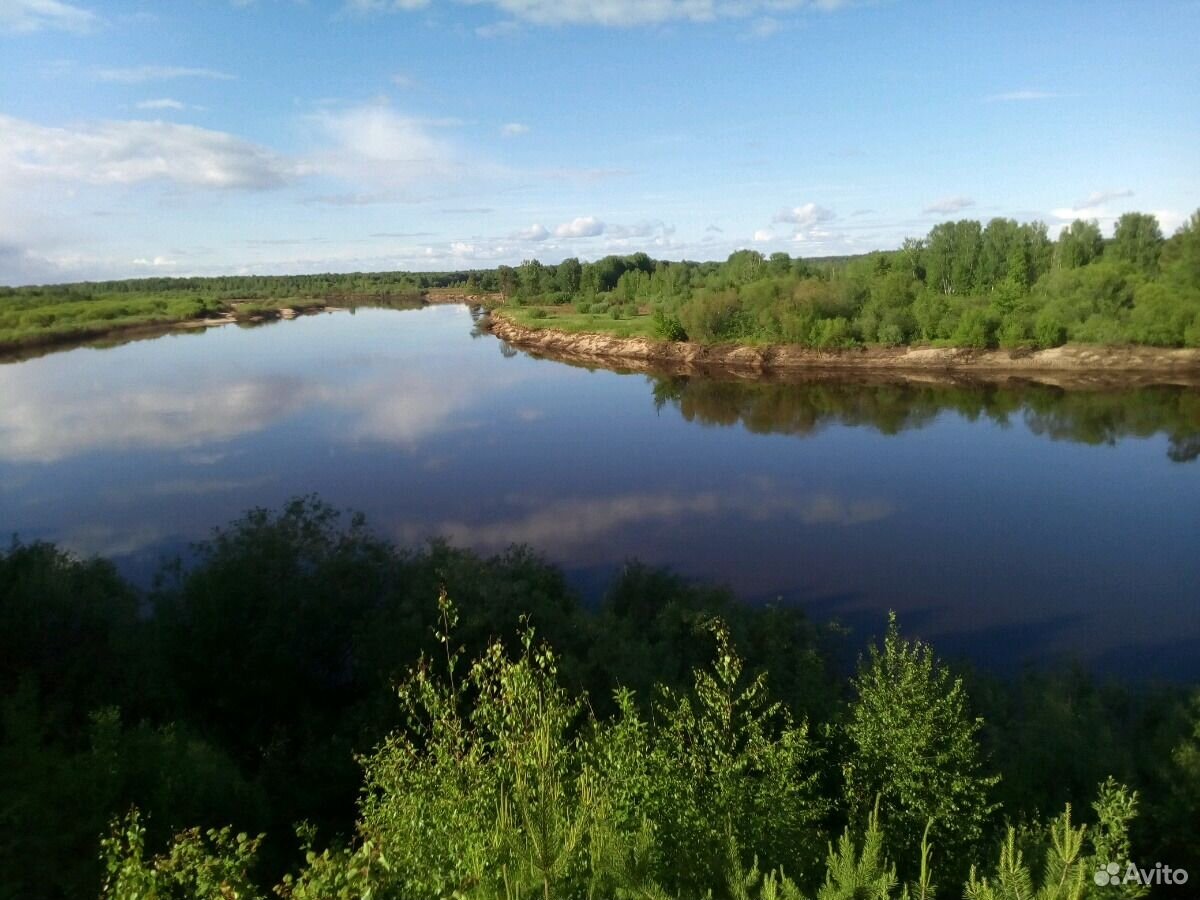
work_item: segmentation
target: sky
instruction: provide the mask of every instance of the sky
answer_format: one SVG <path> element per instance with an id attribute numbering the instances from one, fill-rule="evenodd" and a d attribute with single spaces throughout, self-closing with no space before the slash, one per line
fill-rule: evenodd
<path id="1" fill-rule="evenodd" d="M 1045 221 L 1053 233 L 1076 217 L 1097 219 L 1107 230 L 1123 211 L 1154 211 L 1168 235 L 1200 204 L 1200 1 L 1054 2 L 871 0 L 0 0 L 0 285 L 167 275 L 459 269 L 644 251 L 662 259 L 720 259 L 743 247 L 808 257 L 892 248 L 946 219 L 1007 217 Z"/>

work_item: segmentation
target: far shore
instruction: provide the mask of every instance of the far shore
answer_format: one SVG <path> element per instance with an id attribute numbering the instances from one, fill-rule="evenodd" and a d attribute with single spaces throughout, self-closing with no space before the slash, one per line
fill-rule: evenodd
<path id="1" fill-rule="evenodd" d="M 536 356 L 591 367 L 665 375 L 704 375 L 750 379 L 798 377 L 876 377 L 886 380 L 1001 382 L 1016 379 L 1070 387 L 1169 384 L 1200 388 L 1200 350 L 1135 346 L 1068 345 L 1044 350 L 983 350 L 924 346 L 872 347 L 844 350 L 819 350 L 793 345 L 712 345 L 543 327 L 531 327 L 510 320 L 502 309 L 492 309 L 487 327 L 497 338 Z M 17 343 L 0 345 L 0 362 L 16 362 L 75 347 L 96 347 L 236 324 L 245 327 L 308 315 L 340 311 L 356 304 L 310 298 L 290 301 L 295 305 L 263 310 L 258 300 L 252 314 L 238 313 L 236 300 L 220 315 L 184 320 L 119 323 L 103 329 L 50 333 Z M 421 296 L 419 305 L 496 305 L 496 297 L 444 290 L 430 290 Z"/>
<path id="2" fill-rule="evenodd" d="M 234 324 L 247 327 L 314 314 L 336 312 L 362 305 L 397 305 L 393 299 L 385 296 L 373 298 L 357 296 L 326 300 L 315 298 L 294 298 L 279 301 L 278 307 L 264 309 L 264 300 L 228 301 L 225 312 L 201 318 L 119 321 L 112 323 L 90 323 L 75 329 L 51 330 L 29 336 L 19 341 L 0 341 L 0 362 L 15 362 L 77 347 L 95 347 L 160 337 L 180 333 L 198 333 L 211 328 Z M 493 298 L 485 295 L 472 295 L 458 291 L 433 289 L 424 293 L 411 306 L 456 304 L 477 305 Z M 240 306 L 254 307 L 251 312 L 238 311 Z"/>
<path id="3" fill-rule="evenodd" d="M 542 357 L 594 367 L 662 374 L 711 374 L 718 371 L 749 378 L 802 374 L 903 376 L 908 379 L 999 381 L 1022 379 L 1063 386 L 1165 384 L 1200 387 L 1200 350 L 1133 346 L 1068 345 L 1044 350 L 986 350 L 934 347 L 876 347 L 842 350 L 819 350 L 793 345 L 711 345 L 586 332 L 570 332 L 551 327 L 534 328 L 512 322 L 502 311 L 493 311 L 488 328 L 495 336 L 513 346 Z"/>

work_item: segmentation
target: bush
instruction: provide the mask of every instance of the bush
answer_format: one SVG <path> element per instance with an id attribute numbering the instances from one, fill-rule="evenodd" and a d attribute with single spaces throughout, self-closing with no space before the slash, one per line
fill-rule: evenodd
<path id="1" fill-rule="evenodd" d="M 1151 345 L 1173 347 L 1180 346 L 1184 343 L 1187 330 L 1200 316 L 1200 295 L 1169 288 L 1161 283 L 1147 283 L 1138 286 L 1135 293 L 1135 304 L 1129 315 L 1128 335 L 1134 342 Z"/>
<path id="2" fill-rule="evenodd" d="M 954 346 L 963 348 L 984 349 L 994 345 L 994 333 L 995 325 L 983 309 L 969 308 L 962 313 L 950 339 Z"/>
<path id="3" fill-rule="evenodd" d="M 877 338 L 878 342 L 887 346 L 898 346 L 905 343 L 905 336 L 899 325 L 894 323 L 885 323 L 880 325 L 877 331 Z"/>
<path id="4" fill-rule="evenodd" d="M 666 312 L 660 307 L 655 307 L 652 316 L 655 336 L 665 340 L 678 342 L 688 340 L 688 334 L 677 316 Z"/>
<path id="5" fill-rule="evenodd" d="M 1003 319 L 997 334 L 999 346 L 1006 349 L 1014 349 L 1028 346 L 1033 343 L 1033 338 L 1028 321 L 1024 317 L 1017 315 L 1009 315 Z"/>
<path id="6" fill-rule="evenodd" d="M 1034 334 L 1037 346 L 1041 348 L 1050 348 L 1060 346 L 1067 342 L 1067 328 L 1058 317 L 1051 313 L 1044 313 L 1039 315 L 1035 323 Z"/>
<path id="7" fill-rule="evenodd" d="M 836 318 L 819 320 L 813 327 L 811 342 L 813 346 L 822 349 L 838 349 L 849 348 L 859 345 L 850 323 L 847 319 L 840 317 Z"/>

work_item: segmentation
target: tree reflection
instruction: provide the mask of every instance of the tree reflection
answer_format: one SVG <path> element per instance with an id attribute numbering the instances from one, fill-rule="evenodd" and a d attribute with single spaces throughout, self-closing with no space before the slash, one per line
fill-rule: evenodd
<path id="1" fill-rule="evenodd" d="M 650 377 L 655 408 L 675 407 L 686 421 L 725 427 L 740 425 L 751 433 L 809 436 L 830 425 L 870 427 L 888 436 L 923 427 L 945 411 L 973 421 L 983 418 L 1004 426 L 1019 416 L 1032 433 L 1050 438 L 1094 445 L 1112 445 L 1125 438 L 1166 435 L 1169 441 L 1168 457 L 1175 462 L 1190 462 L 1200 457 L 1200 391 L 1189 387 L 1162 385 L 1122 389 L 1069 390 L 1041 383 L 932 383 L 911 381 L 873 382 L 821 379 L 789 383 L 727 380 L 684 375 Z"/>

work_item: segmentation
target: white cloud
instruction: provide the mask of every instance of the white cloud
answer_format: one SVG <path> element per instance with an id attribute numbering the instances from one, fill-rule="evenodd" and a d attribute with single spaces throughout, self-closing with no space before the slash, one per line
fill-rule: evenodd
<path id="1" fill-rule="evenodd" d="M 928 205 L 921 211 L 925 214 L 951 214 L 975 205 L 975 201 L 971 198 L 961 195 L 954 195 L 941 198 Z"/>
<path id="2" fill-rule="evenodd" d="M 401 11 L 414 11 L 428 7 L 431 0 L 345 0 L 344 9 L 349 12 L 359 14 L 392 10 Z"/>
<path id="3" fill-rule="evenodd" d="M 270 150 L 225 133 L 192 126 L 155 121 L 103 121 L 70 128 L 47 127 L 12 117 L 0 115 L 0 183 L 21 183 L 30 178 L 42 177 L 96 184 L 126 184 L 162 180 L 195 187 L 264 189 L 283 185 L 294 174 L 294 167 Z"/>
<path id="4" fill-rule="evenodd" d="M 391 78 L 391 82 L 397 87 L 403 89 L 411 89 L 417 86 L 418 82 L 410 76 L 404 73 L 396 73 Z"/>
<path id="5" fill-rule="evenodd" d="M 771 219 L 775 223 L 787 223 L 795 225 L 800 229 L 809 228 L 819 223 L 833 220 L 837 216 L 834 212 L 811 202 L 800 206 L 781 210 Z"/>
<path id="6" fill-rule="evenodd" d="M 540 224 L 536 223 L 512 235 L 512 239 L 519 240 L 541 242 L 550 237 L 550 231 Z"/>
<path id="7" fill-rule="evenodd" d="M 659 24 L 672 21 L 707 22 L 728 18 L 746 18 L 757 14 L 780 13 L 808 8 L 829 11 L 845 4 L 842 0 L 730 0 L 583 0 L 465 0 L 470 3 L 489 5 L 517 20 L 544 25 L 568 24 L 624 27 Z"/>
<path id="8" fill-rule="evenodd" d="M 431 134 L 430 121 L 402 115 L 385 104 L 373 104 L 340 110 L 324 110 L 313 117 L 323 137 L 333 145 L 312 158 L 311 165 L 314 170 L 353 180 L 363 179 L 391 187 L 425 184 L 430 178 L 443 178 L 462 174 L 463 164 L 453 146 Z"/>
<path id="9" fill-rule="evenodd" d="M 141 101 L 136 104 L 136 108 L 147 110 L 183 110 L 187 107 L 183 102 L 170 98 L 160 98 Z"/>
<path id="10" fill-rule="evenodd" d="M 605 225 L 604 233 L 609 237 L 616 240 L 623 240 L 657 238 L 668 237 L 676 232 L 675 226 L 666 224 L 661 218 L 636 222 L 630 225 Z"/>
<path id="11" fill-rule="evenodd" d="M 820 226 L 837 218 L 836 212 L 811 202 L 799 206 L 782 209 L 772 217 L 772 224 L 789 224 L 795 226 L 790 240 L 798 242 L 819 242 L 833 236 L 832 232 L 824 229 Z M 758 242 L 770 241 L 776 237 L 773 229 L 760 229 L 754 233 L 754 240 Z"/>
<path id="12" fill-rule="evenodd" d="M 749 36 L 761 39 L 766 39 L 771 37 L 778 33 L 783 29 L 783 24 L 777 19 L 769 16 L 765 16 L 756 20 L 750 27 L 748 31 Z"/>
<path id="13" fill-rule="evenodd" d="M 605 232 L 606 225 L 591 215 L 584 217 L 578 217 L 570 221 L 558 225 L 555 230 L 555 236 L 561 238 L 578 238 L 599 236 Z"/>
<path id="14" fill-rule="evenodd" d="M 55 0 L 0 0 L 0 31 L 19 32 L 32 32 L 45 29 L 62 30 L 80 33 L 89 31 L 100 22 L 96 14 L 82 7 Z"/>
<path id="15" fill-rule="evenodd" d="M 488 38 L 514 29 L 516 21 L 539 25 L 584 25 L 626 27 L 661 24 L 674 21 L 702 23 L 725 19 L 744 19 L 760 15 L 760 21 L 780 14 L 807 9 L 829 11 L 848 5 L 848 0 L 458 0 L 465 4 L 489 6 L 511 18 L 477 28 L 477 33 Z M 345 0 L 345 11 L 358 14 L 402 10 L 420 10 L 430 5 L 430 0 Z"/>
<path id="16" fill-rule="evenodd" d="M 519 136 L 529 132 L 529 126 L 525 124 L 517 122 L 510 122 L 503 125 L 501 129 L 502 136 L 511 137 Z"/>
<path id="17" fill-rule="evenodd" d="M 1075 207 L 1080 210 L 1085 210 L 1100 207 L 1108 201 L 1115 199 L 1132 197 L 1135 193 L 1130 189 L 1119 189 L 1121 190 L 1094 191 L 1086 198 L 1076 203 Z"/>
<path id="18" fill-rule="evenodd" d="M 143 65 L 131 67 L 103 68 L 95 70 L 95 76 L 101 80 L 129 84 L 185 78 L 198 78 L 216 80 L 233 80 L 235 76 L 221 71 L 207 68 L 151 65 Z"/>

